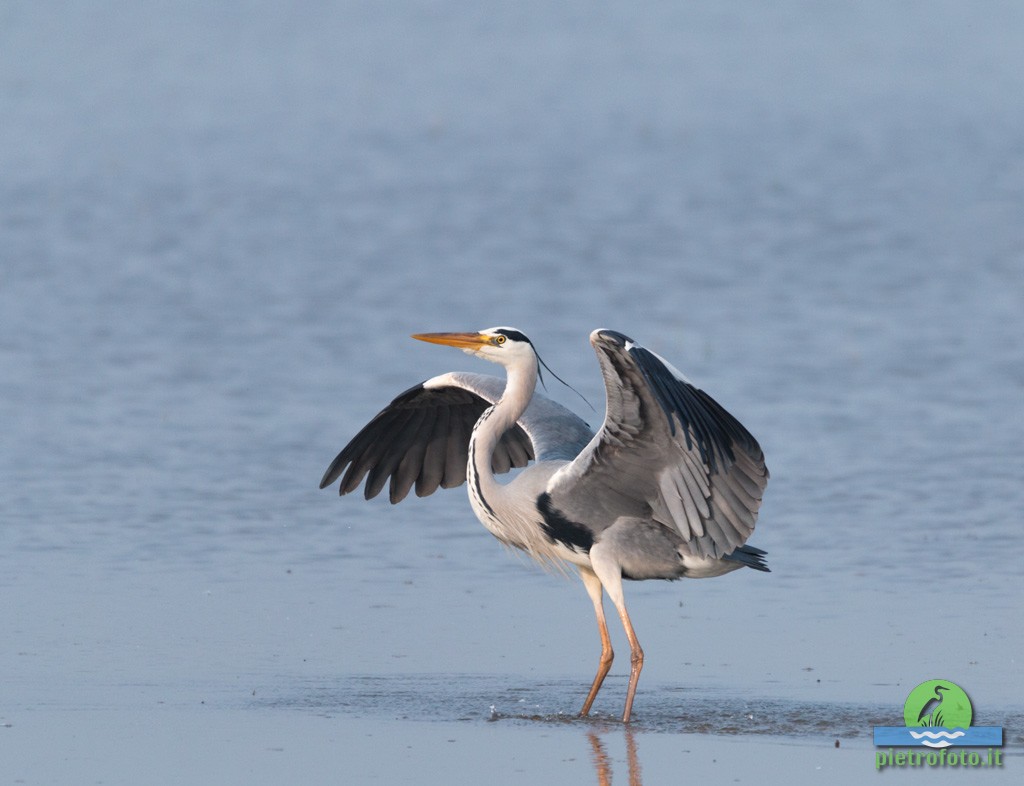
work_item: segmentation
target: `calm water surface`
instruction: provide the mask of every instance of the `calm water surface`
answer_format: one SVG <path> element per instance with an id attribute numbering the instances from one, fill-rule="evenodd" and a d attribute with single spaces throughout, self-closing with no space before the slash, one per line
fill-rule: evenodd
<path id="1" fill-rule="evenodd" d="M 627 10 L 582 4 L 344 3 L 289 9 L 260 2 L 182 10 L 155 3 L 9 3 L 0 13 L 0 585 L 0 747 L 4 782 L 45 783 L 83 774 L 100 781 L 247 782 L 445 779 L 487 765 L 497 782 L 591 782 L 640 770 L 651 782 L 672 782 L 680 772 L 756 782 L 758 756 L 794 782 L 861 782 L 873 766 L 870 726 L 898 722 L 906 693 L 924 679 L 951 678 L 971 693 L 977 723 L 1006 726 L 1010 779 L 1024 735 L 1024 582 L 1024 101 L 1024 13 L 1018 5 L 859 4 L 847 9 L 742 3 L 702 10 L 665 2 Z M 669 358 L 737 415 L 764 445 L 773 477 L 752 543 L 768 550 L 772 574 L 744 572 L 713 581 L 629 585 L 630 610 L 647 655 L 632 735 L 616 726 L 629 665 L 617 662 L 591 724 L 571 721 L 595 668 L 599 644 L 589 604 L 577 580 L 548 575 L 503 552 L 474 519 L 461 489 L 392 507 L 315 489 L 333 455 L 393 394 L 450 369 L 490 370 L 463 355 L 407 340 L 409 332 L 514 324 L 530 334 L 548 363 L 602 411 L 602 386 L 586 335 L 597 326 L 619 329 Z M 596 425 L 601 417 L 563 388 L 548 391 Z"/>

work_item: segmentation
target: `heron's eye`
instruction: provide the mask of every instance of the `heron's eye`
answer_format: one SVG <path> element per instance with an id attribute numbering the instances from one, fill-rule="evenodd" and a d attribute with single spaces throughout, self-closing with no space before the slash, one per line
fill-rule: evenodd
<path id="1" fill-rule="evenodd" d="M 506 336 L 499 334 L 492 339 L 493 343 L 499 346 L 503 345 L 507 341 Z"/>

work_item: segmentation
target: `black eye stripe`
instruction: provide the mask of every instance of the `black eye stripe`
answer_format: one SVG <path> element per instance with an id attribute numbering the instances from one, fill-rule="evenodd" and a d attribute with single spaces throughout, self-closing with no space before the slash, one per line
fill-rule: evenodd
<path id="1" fill-rule="evenodd" d="M 532 342 L 522 333 L 516 330 L 511 330 L 501 329 L 496 332 L 511 340 L 522 342 L 529 344 Z"/>

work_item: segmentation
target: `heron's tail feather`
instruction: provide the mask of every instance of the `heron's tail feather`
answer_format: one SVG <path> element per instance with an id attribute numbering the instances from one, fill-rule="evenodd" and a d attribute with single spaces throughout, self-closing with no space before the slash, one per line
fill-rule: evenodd
<path id="1" fill-rule="evenodd" d="M 745 545 L 738 548 L 729 554 L 724 556 L 723 559 L 738 562 L 747 567 L 764 572 L 771 572 L 765 561 L 766 552 L 758 548 L 749 545 Z"/>

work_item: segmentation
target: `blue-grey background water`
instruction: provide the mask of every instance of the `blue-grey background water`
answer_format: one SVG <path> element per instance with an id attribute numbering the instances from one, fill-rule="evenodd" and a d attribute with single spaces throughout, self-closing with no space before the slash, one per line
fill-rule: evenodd
<path id="1" fill-rule="evenodd" d="M 0 11 L 0 736 L 2 782 L 448 782 L 459 773 L 501 782 L 593 782 L 604 764 L 664 783 L 690 776 L 758 781 L 765 761 L 792 782 L 860 782 L 873 766 L 870 724 L 898 725 L 906 693 L 924 679 L 953 679 L 972 695 L 977 723 L 1006 724 L 1010 753 L 1021 744 L 1024 450 L 1024 10 L 1018 3 L 675 4 L 428 2 L 254 3 L 5 3 Z M 629 584 L 629 603 L 647 658 L 636 705 L 636 738 L 616 727 L 629 664 L 621 656 L 597 705 L 598 724 L 571 723 L 596 665 L 599 639 L 580 583 L 540 572 L 501 549 L 473 518 L 462 489 L 390 506 L 315 488 L 335 452 L 395 393 L 450 369 L 496 371 L 455 352 L 407 340 L 414 331 L 482 328 L 499 323 L 526 330 L 550 366 L 594 403 L 597 414 L 559 385 L 548 392 L 597 425 L 604 395 L 587 334 L 597 326 L 620 329 L 671 360 L 739 417 L 763 443 L 773 476 L 752 543 L 768 550 L 772 574 L 747 571 L 711 581 Z"/>

